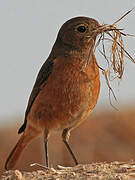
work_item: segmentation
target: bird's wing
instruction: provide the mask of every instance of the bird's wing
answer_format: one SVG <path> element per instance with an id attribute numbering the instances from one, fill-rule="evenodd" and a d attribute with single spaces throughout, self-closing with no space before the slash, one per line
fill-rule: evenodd
<path id="1" fill-rule="evenodd" d="M 50 60 L 50 59 L 49 57 L 45 63 L 44 63 L 39 72 L 35 83 L 29 99 L 27 107 L 25 114 L 25 118 L 24 123 L 20 128 L 18 132 L 18 134 L 22 133 L 25 130 L 27 122 L 27 116 L 34 102 L 34 101 L 39 93 L 41 88 L 41 85 L 46 82 L 48 78 L 52 71 L 53 67 L 53 61 L 55 58 Z"/>

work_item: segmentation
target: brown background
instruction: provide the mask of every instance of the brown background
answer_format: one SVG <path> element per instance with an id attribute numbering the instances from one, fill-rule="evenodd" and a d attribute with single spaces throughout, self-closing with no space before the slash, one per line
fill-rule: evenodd
<path id="1" fill-rule="evenodd" d="M 135 109 L 135 104 L 127 108 L 123 108 L 123 110 L 119 112 L 115 111 L 110 112 L 105 112 L 101 110 L 99 113 L 92 113 L 89 118 L 71 133 L 70 142 L 72 148 L 80 164 L 81 163 L 87 163 L 103 161 L 109 162 L 112 161 L 120 161 L 135 160 Z M 15 124 L 10 124 L 6 126 L 0 128 L 0 171 L 4 171 L 4 163 L 9 153 L 19 137 L 17 131 L 21 124 L 18 123 L 22 117 L 11 117 L 8 122 L 13 122 Z M 15 168 L 22 170 L 31 171 L 35 169 L 40 169 L 35 167 L 30 167 L 30 163 L 39 163 L 44 165 L 44 149 L 43 142 L 41 137 L 34 140 L 25 150 L 20 161 L 17 164 Z M 65 166 L 73 166 L 74 164 L 70 156 L 61 140 L 60 133 L 56 133 L 50 137 L 49 142 L 49 151 L 51 166 L 56 167 L 57 164 Z M 16 120 L 17 121 L 12 121 L 12 119 Z"/>

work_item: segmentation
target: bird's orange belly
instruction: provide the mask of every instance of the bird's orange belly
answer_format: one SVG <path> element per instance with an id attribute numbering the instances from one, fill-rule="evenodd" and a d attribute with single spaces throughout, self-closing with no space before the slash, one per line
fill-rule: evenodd
<path id="1" fill-rule="evenodd" d="M 99 85 L 100 87 L 99 78 L 99 74 L 93 78 L 91 79 L 87 77 L 85 73 L 75 72 L 71 71 L 73 72 L 68 72 L 68 74 L 64 74 L 64 76 L 63 77 L 58 74 L 55 76 L 55 80 L 52 78 L 48 79 L 48 81 L 46 85 L 42 87 L 42 89 L 39 94 L 34 103 L 28 116 L 28 123 L 30 122 L 31 125 L 36 126 L 44 130 L 44 129 L 48 129 L 49 131 L 53 131 L 62 130 L 66 128 L 73 128 L 80 124 L 82 121 L 86 119 L 89 114 L 95 106 L 96 105 L 99 92 Z"/>

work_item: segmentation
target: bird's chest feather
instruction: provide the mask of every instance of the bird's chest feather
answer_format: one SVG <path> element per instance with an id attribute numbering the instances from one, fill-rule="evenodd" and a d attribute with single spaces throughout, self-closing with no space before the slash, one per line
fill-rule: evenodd
<path id="1" fill-rule="evenodd" d="M 82 120 L 87 117 L 89 112 L 93 109 L 96 104 L 99 92 L 99 85 L 100 87 L 99 78 L 99 72 L 97 67 L 95 63 L 91 63 L 86 67 L 80 68 L 80 66 L 76 64 L 75 65 L 71 63 L 63 62 L 65 64 L 59 63 L 55 65 L 55 63 L 53 70 L 46 83 L 42 86 L 39 94 L 35 101 L 31 112 L 36 116 L 39 121 L 46 121 L 45 125 L 49 128 L 60 129 L 72 126 L 78 122 L 82 119 Z"/>
<path id="2" fill-rule="evenodd" d="M 78 106 L 84 103 L 86 105 L 91 106 L 91 102 L 93 104 L 99 92 L 98 91 L 100 85 L 99 82 L 99 71 L 95 61 L 94 60 L 87 65 L 75 62 L 76 63 L 72 63 L 64 62 L 55 66 L 53 71 L 52 74 L 48 80 L 48 85 L 45 87 L 52 96 L 50 96 L 58 99 L 56 100 L 61 102 L 59 103 L 64 106 L 64 104 L 69 104 L 74 107 Z"/>

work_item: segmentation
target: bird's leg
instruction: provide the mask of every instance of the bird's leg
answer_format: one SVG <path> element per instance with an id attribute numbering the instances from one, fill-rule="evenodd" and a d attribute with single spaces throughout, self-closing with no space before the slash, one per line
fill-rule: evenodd
<path id="1" fill-rule="evenodd" d="M 48 150 L 48 138 L 49 134 L 48 130 L 45 130 L 44 133 L 44 142 L 45 154 L 46 162 L 46 166 L 49 167 L 49 163 Z"/>
<path id="2" fill-rule="evenodd" d="M 68 129 L 64 129 L 62 135 L 62 137 L 63 141 L 71 155 L 76 165 L 78 165 L 78 162 L 71 148 L 68 143 L 69 138 L 70 134 L 70 130 L 67 128 Z"/>

